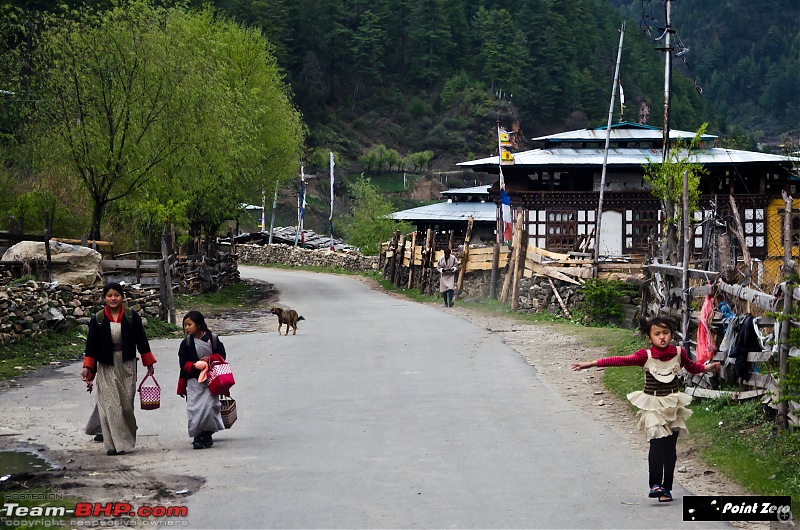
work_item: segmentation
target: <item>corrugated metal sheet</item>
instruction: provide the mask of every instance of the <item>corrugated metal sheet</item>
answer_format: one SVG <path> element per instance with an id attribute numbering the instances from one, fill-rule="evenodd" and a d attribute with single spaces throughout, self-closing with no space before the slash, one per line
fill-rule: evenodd
<path id="1" fill-rule="evenodd" d="M 586 129 L 570 131 L 544 136 L 536 137 L 531 140 L 535 141 L 600 141 L 605 142 L 606 136 L 606 127 L 600 129 Z M 612 128 L 610 138 L 611 142 L 618 141 L 654 141 L 663 139 L 663 133 L 661 129 L 655 128 L 640 129 L 620 128 Z M 670 140 L 676 140 L 680 139 L 689 140 L 693 139 L 696 134 L 695 132 L 678 130 L 670 130 Z M 707 141 L 718 137 L 717 136 L 705 134 L 700 139 Z"/>
<path id="2" fill-rule="evenodd" d="M 492 202 L 444 202 L 435 204 L 414 208 L 393 213 L 392 216 L 395 220 L 414 221 L 466 221 L 471 215 L 476 222 L 495 222 L 496 218 L 496 205 Z"/>
<path id="3" fill-rule="evenodd" d="M 555 148 L 557 149 L 537 149 L 514 154 L 515 166 L 602 166 L 604 157 L 604 149 Z M 781 155 L 720 148 L 697 150 L 692 153 L 691 161 L 705 165 L 756 163 L 784 163 L 794 160 Z M 615 148 L 608 151 L 608 164 L 614 166 L 626 165 L 639 166 L 652 162 L 661 163 L 661 149 L 645 149 Z M 495 156 L 473 161 L 459 163 L 458 166 L 476 168 L 483 166 L 497 167 L 499 158 Z"/>
<path id="4" fill-rule="evenodd" d="M 444 191 L 441 194 L 445 196 L 454 196 L 477 195 L 475 196 L 483 195 L 488 196 L 489 194 L 488 190 L 492 185 L 484 185 L 482 186 L 473 187 L 465 188 L 455 188 Z"/>

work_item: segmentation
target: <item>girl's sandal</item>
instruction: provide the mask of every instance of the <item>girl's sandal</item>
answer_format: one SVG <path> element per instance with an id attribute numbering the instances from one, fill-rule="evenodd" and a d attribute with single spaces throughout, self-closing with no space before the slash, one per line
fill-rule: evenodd
<path id="1" fill-rule="evenodd" d="M 658 498 L 662 496 L 664 491 L 662 487 L 659 485 L 655 485 L 650 489 L 649 496 L 651 498 Z"/>
<path id="2" fill-rule="evenodd" d="M 670 491 L 665 489 L 664 489 L 659 497 L 658 502 L 672 502 L 673 498 Z"/>

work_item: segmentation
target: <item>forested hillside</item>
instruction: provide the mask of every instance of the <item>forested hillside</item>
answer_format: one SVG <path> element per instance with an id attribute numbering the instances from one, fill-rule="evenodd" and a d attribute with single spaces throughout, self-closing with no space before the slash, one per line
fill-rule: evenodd
<path id="1" fill-rule="evenodd" d="M 215 0 L 217 8 L 243 22 L 262 27 L 275 48 L 280 63 L 284 66 L 309 129 L 311 145 L 331 146 L 351 155 L 380 142 L 403 153 L 429 149 L 454 158 L 488 154 L 493 144 L 491 132 L 498 113 L 508 114 L 511 120 L 517 118 L 527 138 L 568 128 L 598 125 L 606 119 L 622 16 L 605 0 L 518 0 L 501 2 L 433 0 L 299 0 Z M 663 83 L 663 54 L 655 50 L 652 41 L 633 24 L 628 24 L 621 75 L 626 98 L 625 119 L 638 122 L 641 105 L 652 108 L 647 122 L 658 126 L 662 119 Z M 673 103 L 673 125 L 691 130 L 712 119 L 690 80 L 676 74 Z"/>
<path id="2" fill-rule="evenodd" d="M 614 119 L 662 125 L 664 83 L 663 0 L 207 0 L 165 1 L 0 0 L 0 148 L 0 216 L 29 220 L 46 208 L 56 212 L 56 228 L 67 234 L 114 232 L 130 237 L 156 238 L 167 223 L 182 226 L 190 238 L 213 232 L 223 220 L 236 218 L 239 203 L 258 203 L 277 183 L 288 199 L 282 210 L 290 220 L 296 206 L 287 185 L 295 179 L 302 159 L 307 173 L 325 174 L 330 149 L 337 159 L 339 208 L 346 209 L 351 175 L 421 170 L 452 170 L 456 162 L 489 155 L 496 150 L 495 122 L 514 129 L 517 149 L 530 148 L 529 138 L 554 132 L 606 124 L 621 23 L 627 23 L 620 72 L 626 106 L 616 106 Z M 704 2 L 700 0 L 673 2 L 672 24 L 676 31 L 675 70 L 672 87 L 671 127 L 694 131 L 706 121 L 712 134 L 733 137 L 731 145 L 753 148 L 764 136 L 797 138 L 800 124 L 799 11 L 797 0 Z M 143 135 L 119 136 L 120 121 L 142 127 Z M 323 212 L 328 202 L 322 191 L 308 203 Z M 153 123 L 124 121 L 133 115 Z M 156 118 L 148 109 L 169 112 Z"/>
<path id="3" fill-rule="evenodd" d="M 650 107 L 649 123 L 661 125 L 664 53 L 656 50 L 664 23 L 663 0 L 575 0 L 568 2 L 549 0 L 482 1 L 334 0 L 320 2 L 216 0 L 217 7 L 240 20 L 263 27 L 287 71 L 315 143 L 346 146 L 357 137 L 356 149 L 375 140 L 409 151 L 428 149 L 463 154 L 483 151 L 492 140 L 484 134 L 503 102 L 511 101 L 527 136 L 605 122 L 618 30 L 623 17 L 628 23 L 621 70 L 626 99 L 625 118 L 636 122 L 643 102 Z M 672 20 L 678 39 L 676 52 L 689 51 L 674 59 L 673 126 L 691 129 L 708 120 L 714 133 L 728 134 L 738 127 L 753 137 L 797 135 L 800 124 L 800 3 L 793 0 L 769 0 L 757 3 L 740 0 L 710 4 L 701 0 L 673 1 Z"/>
<path id="4" fill-rule="evenodd" d="M 762 131 L 767 135 L 777 137 L 787 133 L 797 139 L 800 125 L 800 3 L 795 0 L 766 0 L 755 2 L 747 0 L 730 0 L 723 2 L 709 2 L 702 0 L 682 0 L 673 3 L 672 24 L 678 38 L 679 51 L 689 50 L 676 61 L 687 75 L 695 77 L 712 114 L 722 130 L 735 125 L 751 133 Z M 658 28 L 663 28 L 664 2 L 648 0 L 611 0 L 612 4 L 620 6 L 623 14 L 656 37 L 660 34 Z"/>

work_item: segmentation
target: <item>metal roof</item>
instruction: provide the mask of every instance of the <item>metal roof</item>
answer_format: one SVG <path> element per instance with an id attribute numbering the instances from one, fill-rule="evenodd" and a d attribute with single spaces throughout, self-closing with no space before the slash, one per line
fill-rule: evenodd
<path id="1" fill-rule="evenodd" d="M 612 125 L 610 137 L 611 141 L 644 141 L 663 140 L 663 132 L 662 128 L 624 122 Z M 565 142 L 574 141 L 578 142 L 589 141 L 605 141 L 607 132 L 607 126 L 595 127 L 597 128 L 575 130 L 533 138 L 534 141 L 556 141 Z M 678 130 L 670 130 L 670 140 L 691 140 L 696 134 L 695 132 Z M 705 134 L 700 137 L 704 142 L 718 137 L 714 135 Z"/>
<path id="2" fill-rule="evenodd" d="M 494 202 L 443 202 L 396 212 L 392 213 L 392 218 L 396 220 L 413 221 L 466 221 L 471 215 L 475 222 L 496 222 L 496 206 Z"/>
<path id="3" fill-rule="evenodd" d="M 492 185 L 483 185 L 481 186 L 465 188 L 454 188 L 441 192 L 442 195 L 447 196 L 453 196 L 476 195 L 489 195 L 489 189 Z"/>
<path id="4" fill-rule="evenodd" d="M 604 159 L 604 149 L 555 148 L 531 150 L 514 154 L 514 166 L 602 166 Z M 799 159 L 765 153 L 719 148 L 711 148 L 692 151 L 690 161 L 704 165 L 727 164 L 800 162 Z M 662 153 L 661 149 L 616 148 L 608 150 L 608 164 L 614 166 L 640 166 L 652 162 L 661 163 Z M 498 167 L 498 157 L 494 156 L 477 160 L 459 163 L 460 167 L 476 168 L 485 166 Z"/>

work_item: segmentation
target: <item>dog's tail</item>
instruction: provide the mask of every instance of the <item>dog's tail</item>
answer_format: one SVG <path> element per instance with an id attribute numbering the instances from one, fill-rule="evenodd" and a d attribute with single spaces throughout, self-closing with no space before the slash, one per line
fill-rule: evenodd
<path id="1" fill-rule="evenodd" d="M 304 320 L 306 319 L 302 316 L 299 316 L 298 319 L 298 321 Z"/>

